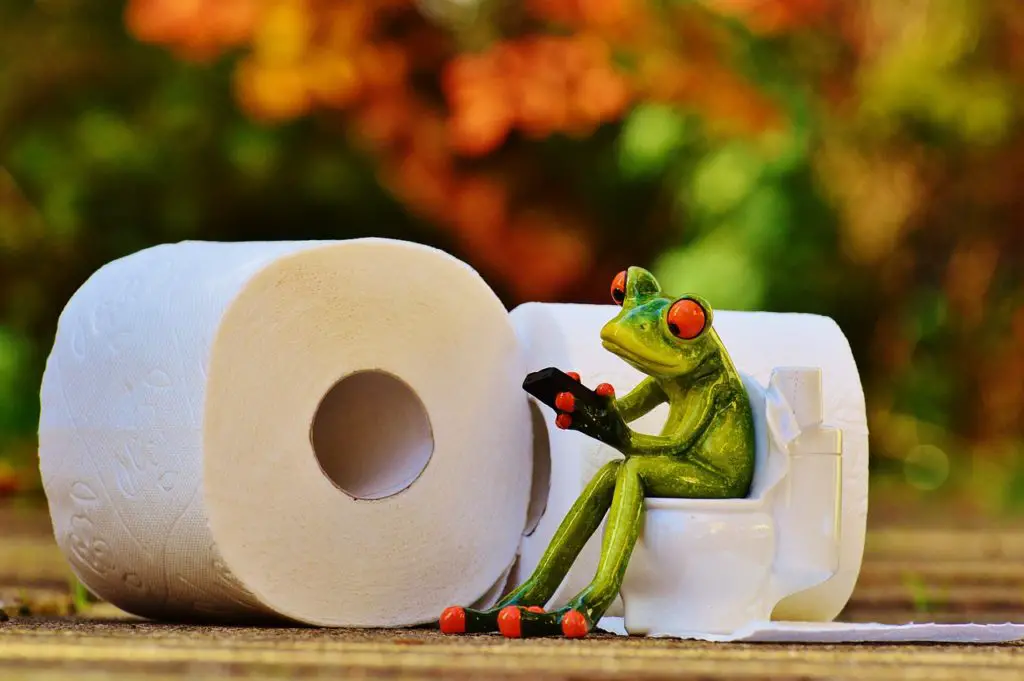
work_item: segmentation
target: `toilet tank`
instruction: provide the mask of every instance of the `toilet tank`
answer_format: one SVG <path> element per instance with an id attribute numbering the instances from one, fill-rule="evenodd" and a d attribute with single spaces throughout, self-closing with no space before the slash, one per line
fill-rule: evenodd
<path id="1" fill-rule="evenodd" d="M 779 585 L 781 593 L 792 595 L 821 584 L 835 575 L 839 567 L 841 545 L 842 445 L 841 432 L 822 423 L 821 369 L 798 367 L 779 367 L 773 373 L 766 394 L 783 398 L 799 432 L 786 446 L 788 457 L 787 470 L 781 483 L 775 491 L 774 515 L 779 532 L 776 561 L 776 574 L 787 583 Z M 782 615 L 786 608 L 784 599 L 777 610 Z"/>

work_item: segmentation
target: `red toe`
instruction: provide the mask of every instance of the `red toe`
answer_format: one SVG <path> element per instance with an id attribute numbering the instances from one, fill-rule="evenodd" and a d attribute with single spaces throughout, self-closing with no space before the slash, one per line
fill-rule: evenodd
<path id="1" fill-rule="evenodd" d="M 568 414 L 559 414 L 556 418 L 555 423 L 557 427 L 564 430 L 569 428 L 572 423 L 572 417 Z"/>
<path id="2" fill-rule="evenodd" d="M 563 616 L 561 624 L 563 634 L 568 638 L 581 638 L 586 636 L 589 630 L 589 626 L 584 616 L 579 612 L 575 610 L 571 610 Z"/>
<path id="3" fill-rule="evenodd" d="M 574 411 L 575 403 L 575 398 L 570 392 L 560 392 L 555 399 L 555 407 L 562 412 L 570 412 Z"/>
<path id="4" fill-rule="evenodd" d="M 446 634 L 460 634 L 465 633 L 466 627 L 466 614 L 464 608 L 457 606 L 452 606 L 444 610 L 440 617 L 439 622 L 441 631 Z"/>
<path id="5" fill-rule="evenodd" d="M 508 638 L 521 638 L 521 614 L 517 606 L 507 606 L 501 610 L 498 616 L 498 623 L 499 629 L 504 636 Z"/>
<path id="6" fill-rule="evenodd" d="M 614 396 L 614 388 L 611 384 L 605 383 L 601 383 L 596 387 L 595 392 L 599 395 L 605 397 Z"/>

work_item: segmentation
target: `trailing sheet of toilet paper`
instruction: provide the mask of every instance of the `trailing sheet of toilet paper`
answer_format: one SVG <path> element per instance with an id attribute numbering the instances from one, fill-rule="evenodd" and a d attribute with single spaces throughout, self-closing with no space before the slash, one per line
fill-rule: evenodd
<path id="1" fill-rule="evenodd" d="M 776 622 L 754 622 L 730 634 L 715 635 L 697 632 L 649 632 L 648 637 L 678 638 L 720 642 L 795 643 L 926 643 L 990 644 L 1024 640 L 1024 624 L 924 623 L 910 623 L 901 625 L 833 622 L 824 623 Z M 621 617 L 606 617 L 600 621 L 599 628 L 610 633 L 624 636 L 628 635 Z"/>
<path id="2" fill-rule="evenodd" d="M 517 340 L 503 305 L 472 268 L 440 251 L 404 242 L 370 239 L 342 242 L 184 243 L 148 249 L 104 266 L 80 288 L 63 312 L 41 389 L 40 460 L 57 541 L 77 575 L 94 593 L 131 613 L 151 618 L 241 620 L 269 617 L 325 626 L 402 626 L 434 621 L 443 607 L 455 603 L 493 604 L 518 550 L 530 494 L 532 460 L 529 410 Z"/>
<path id="3" fill-rule="evenodd" d="M 773 617 L 786 620 L 824 622 L 832 620 L 847 603 L 860 570 L 865 536 L 868 484 L 868 443 L 864 398 L 858 372 L 847 340 L 832 319 L 812 315 L 716 311 L 713 323 L 739 370 L 765 387 L 774 368 L 790 366 L 822 368 L 823 424 L 842 430 L 841 542 L 838 569 L 833 577 L 815 587 L 785 598 L 776 608 Z M 510 313 L 531 371 L 550 366 L 580 373 L 582 381 L 591 387 L 605 381 L 612 384 L 620 396 L 642 381 L 643 375 L 601 347 L 599 329 L 620 311 L 617 306 L 528 303 Z M 550 451 L 550 483 L 546 509 L 532 533 L 524 539 L 515 579 L 522 580 L 532 571 L 568 509 L 589 480 L 604 463 L 620 455 L 612 449 L 575 432 L 556 429 L 552 413 L 544 413 L 545 430 L 538 445 Z M 552 600 L 552 606 L 561 605 L 587 585 L 594 576 L 600 552 L 601 530 L 589 541 Z M 630 425 L 640 432 L 658 433 L 668 410 L 664 405 Z M 614 616 L 623 614 L 620 600 L 606 614 Z"/>

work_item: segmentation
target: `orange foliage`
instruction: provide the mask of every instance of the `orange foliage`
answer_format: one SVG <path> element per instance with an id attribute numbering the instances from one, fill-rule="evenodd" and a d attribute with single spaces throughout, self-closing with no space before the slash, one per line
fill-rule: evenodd
<path id="1" fill-rule="evenodd" d="M 269 122 L 288 121 L 319 110 L 343 113 L 352 130 L 377 158 L 381 181 L 414 213 L 452 231 L 469 256 L 524 298 L 551 298 L 586 274 L 594 255 L 584 225 L 571 222 L 568 210 L 552 208 L 532 197 L 526 203 L 537 209 L 524 215 L 512 200 L 514 177 L 468 169 L 458 159 L 487 157 L 499 151 L 515 133 L 525 139 L 541 139 L 557 133 L 584 137 L 603 124 L 619 120 L 638 99 L 670 102 L 699 110 L 726 132 L 755 133 L 777 122 L 777 111 L 755 89 L 718 64 L 713 36 L 681 14 L 666 23 L 645 0 L 528 0 L 523 8 L 531 18 L 569 28 L 569 35 L 537 33 L 495 40 L 482 51 L 472 53 L 450 49 L 447 33 L 418 16 L 414 0 L 130 0 L 125 21 L 138 39 L 167 46 L 190 58 L 209 59 L 231 48 L 248 45 L 235 74 L 236 99 L 253 118 Z M 827 0 L 764 1 L 715 0 L 724 10 L 740 13 L 759 26 L 777 30 L 813 15 Z M 444 101 L 439 102 L 413 84 L 416 71 L 436 76 Z M 623 49 L 635 55 L 636 65 L 626 70 L 616 64 L 612 52 Z"/>
<path id="2" fill-rule="evenodd" d="M 732 15 L 743 20 L 755 31 L 767 34 L 784 32 L 806 27 L 814 24 L 828 14 L 842 0 L 708 0 L 708 5 L 724 14 Z"/>
<path id="3" fill-rule="evenodd" d="M 626 78 L 611 65 L 607 45 L 585 36 L 558 37 L 552 36 L 535 36 L 526 39 L 500 42 L 488 52 L 456 56 L 448 63 L 442 75 L 442 81 L 451 112 L 452 145 L 457 151 L 469 156 L 485 155 L 500 146 L 512 129 L 517 128 L 529 138 L 542 138 L 557 133 L 590 131 L 598 125 L 619 118 L 630 102 L 630 87 Z"/>
<path id="4" fill-rule="evenodd" d="M 218 56 L 224 49 L 239 46 L 250 39 L 257 23 L 261 1 L 256 0 L 131 0 L 126 11 L 126 23 L 129 31 L 141 41 L 172 47 L 182 57 L 195 60 L 207 60 Z"/>

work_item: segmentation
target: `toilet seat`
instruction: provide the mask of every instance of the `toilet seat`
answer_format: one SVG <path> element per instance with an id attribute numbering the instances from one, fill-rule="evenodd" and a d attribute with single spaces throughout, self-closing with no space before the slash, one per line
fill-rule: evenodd
<path id="1" fill-rule="evenodd" d="M 774 444 L 772 430 L 769 426 L 768 413 L 769 392 L 752 378 L 741 373 L 741 378 L 747 391 L 753 415 L 755 438 L 755 456 L 754 473 L 749 494 L 743 499 L 703 499 L 648 497 L 645 501 L 645 510 L 674 510 L 727 512 L 741 509 L 754 510 L 763 508 L 772 491 L 784 479 L 786 463 L 770 456 L 773 444 L 780 449 L 788 448 L 788 443 L 797 436 L 796 418 L 784 397 L 779 402 L 777 390 L 770 398 L 776 402 L 775 409 L 778 413 L 775 418 L 783 423 L 778 435 L 774 435 Z"/>

